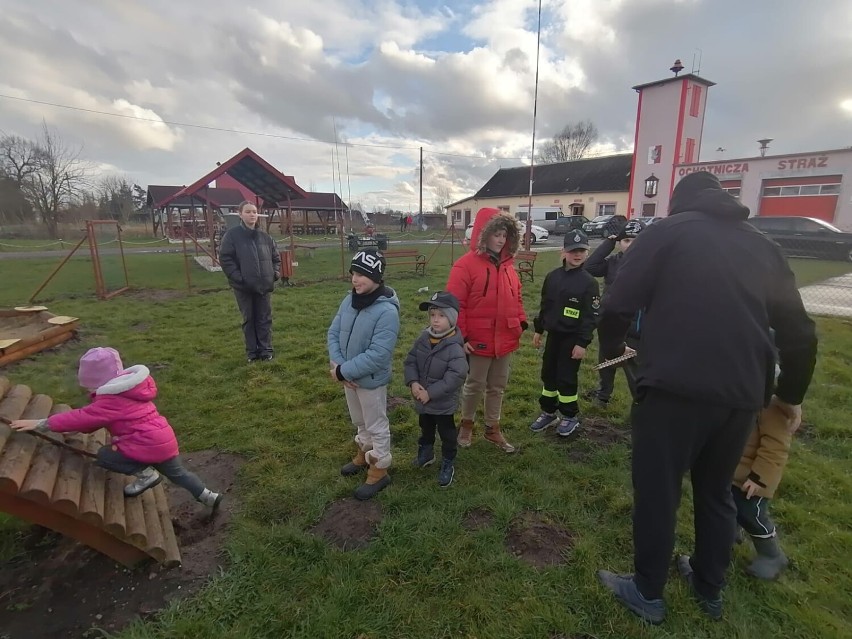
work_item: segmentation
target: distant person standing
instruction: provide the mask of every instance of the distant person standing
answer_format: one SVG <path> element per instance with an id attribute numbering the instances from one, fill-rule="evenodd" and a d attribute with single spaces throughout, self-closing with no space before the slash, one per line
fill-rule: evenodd
<path id="1" fill-rule="evenodd" d="M 412 226 L 413 220 L 412 216 L 409 214 L 406 218 L 406 230 L 407 230 Z"/>
<path id="2" fill-rule="evenodd" d="M 406 216 L 401 214 L 400 219 L 400 231 L 401 233 L 405 231 L 406 225 Z"/>
<path id="3" fill-rule="evenodd" d="M 249 362 L 260 360 L 273 360 L 271 295 L 276 281 L 280 278 L 281 259 L 273 239 L 258 226 L 258 209 L 252 202 L 244 201 L 239 205 L 238 212 L 241 220 L 239 225 L 228 230 L 223 237 L 220 249 L 219 261 L 233 291 L 243 320 L 242 325 L 245 342 L 246 356 Z"/>

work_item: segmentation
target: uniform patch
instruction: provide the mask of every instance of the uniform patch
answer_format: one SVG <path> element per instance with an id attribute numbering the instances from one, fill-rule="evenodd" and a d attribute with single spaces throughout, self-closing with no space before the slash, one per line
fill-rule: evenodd
<path id="1" fill-rule="evenodd" d="M 565 317 L 574 318 L 574 319 L 579 318 L 580 314 L 580 310 L 575 308 L 568 307 L 564 307 L 563 314 Z"/>
<path id="2" fill-rule="evenodd" d="M 593 310 L 599 310 L 601 301 L 601 298 L 598 296 L 594 296 L 592 299 L 592 303 L 591 305 Z"/>

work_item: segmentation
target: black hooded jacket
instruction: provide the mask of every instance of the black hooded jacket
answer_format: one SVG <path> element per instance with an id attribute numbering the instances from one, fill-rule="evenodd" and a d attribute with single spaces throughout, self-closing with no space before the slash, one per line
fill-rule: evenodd
<path id="1" fill-rule="evenodd" d="M 281 259 L 274 241 L 269 235 L 259 228 L 250 229 L 242 223 L 228 230 L 223 237 L 220 248 L 219 261 L 230 285 L 235 289 L 262 295 L 273 291 L 275 283 L 280 277 Z"/>
<path id="2" fill-rule="evenodd" d="M 765 405 L 773 391 L 775 355 L 769 327 L 774 329 L 781 371 L 774 393 L 790 404 L 801 404 L 814 372 L 817 343 L 814 323 L 806 313 L 791 271 L 779 248 L 746 222 L 750 211 L 723 190 L 715 176 L 701 172 L 688 175 L 674 188 L 669 217 L 650 226 L 635 241 L 622 260 L 618 278 L 608 287 L 603 299 L 598 332 L 604 354 L 611 357 L 621 354 L 628 325 L 636 310 L 644 309 L 637 386 L 664 390 L 687 398 L 743 410 L 756 410 Z"/>

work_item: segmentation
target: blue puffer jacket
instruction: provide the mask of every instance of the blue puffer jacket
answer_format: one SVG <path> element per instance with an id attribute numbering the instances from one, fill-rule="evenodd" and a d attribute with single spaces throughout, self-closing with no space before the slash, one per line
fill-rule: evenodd
<path id="1" fill-rule="evenodd" d="M 351 293 L 344 298 L 328 330 L 327 341 L 330 360 L 341 366 L 340 373 L 347 380 L 357 383 L 360 388 L 374 389 L 390 383 L 393 353 L 399 332 L 399 300 L 393 289 L 385 286 L 385 292 L 371 305 L 359 311 L 352 307 Z"/>

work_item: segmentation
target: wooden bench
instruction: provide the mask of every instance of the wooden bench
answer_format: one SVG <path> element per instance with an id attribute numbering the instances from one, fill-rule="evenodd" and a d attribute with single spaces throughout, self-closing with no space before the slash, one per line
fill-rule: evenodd
<path id="1" fill-rule="evenodd" d="M 305 249 L 308 253 L 308 257 L 313 258 L 315 250 L 320 247 L 320 245 L 314 244 L 309 244 L 297 243 L 293 245 L 295 249 Z"/>
<path id="2" fill-rule="evenodd" d="M 109 442 L 109 435 L 102 429 L 90 434 L 70 433 L 64 436 L 55 432 L 45 435 L 52 443 L 27 433 L 13 432 L 6 421 L 18 419 L 38 419 L 71 409 L 65 405 L 55 405 L 48 395 L 34 394 L 28 386 L 12 384 L 5 376 L 0 379 L 0 510 L 37 525 L 44 526 L 89 546 L 129 567 L 151 557 L 166 566 L 180 565 L 181 560 L 166 495 L 161 484 L 136 497 L 126 498 L 122 489 L 134 478 L 107 471 L 97 466 L 92 459 L 99 448 Z"/>
<path id="3" fill-rule="evenodd" d="M 538 253 L 531 251 L 518 251 L 515 256 L 515 267 L 522 281 L 526 275 L 530 281 L 534 281 L 534 266 Z"/>
<path id="4" fill-rule="evenodd" d="M 390 249 L 382 252 L 386 260 L 387 266 L 398 265 L 413 265 L 416 274 L 421 275 L 425 275 L 426 265 L 427 264 L 425 255 L 421 254 L 417 248 L 410 249 Z"/>

